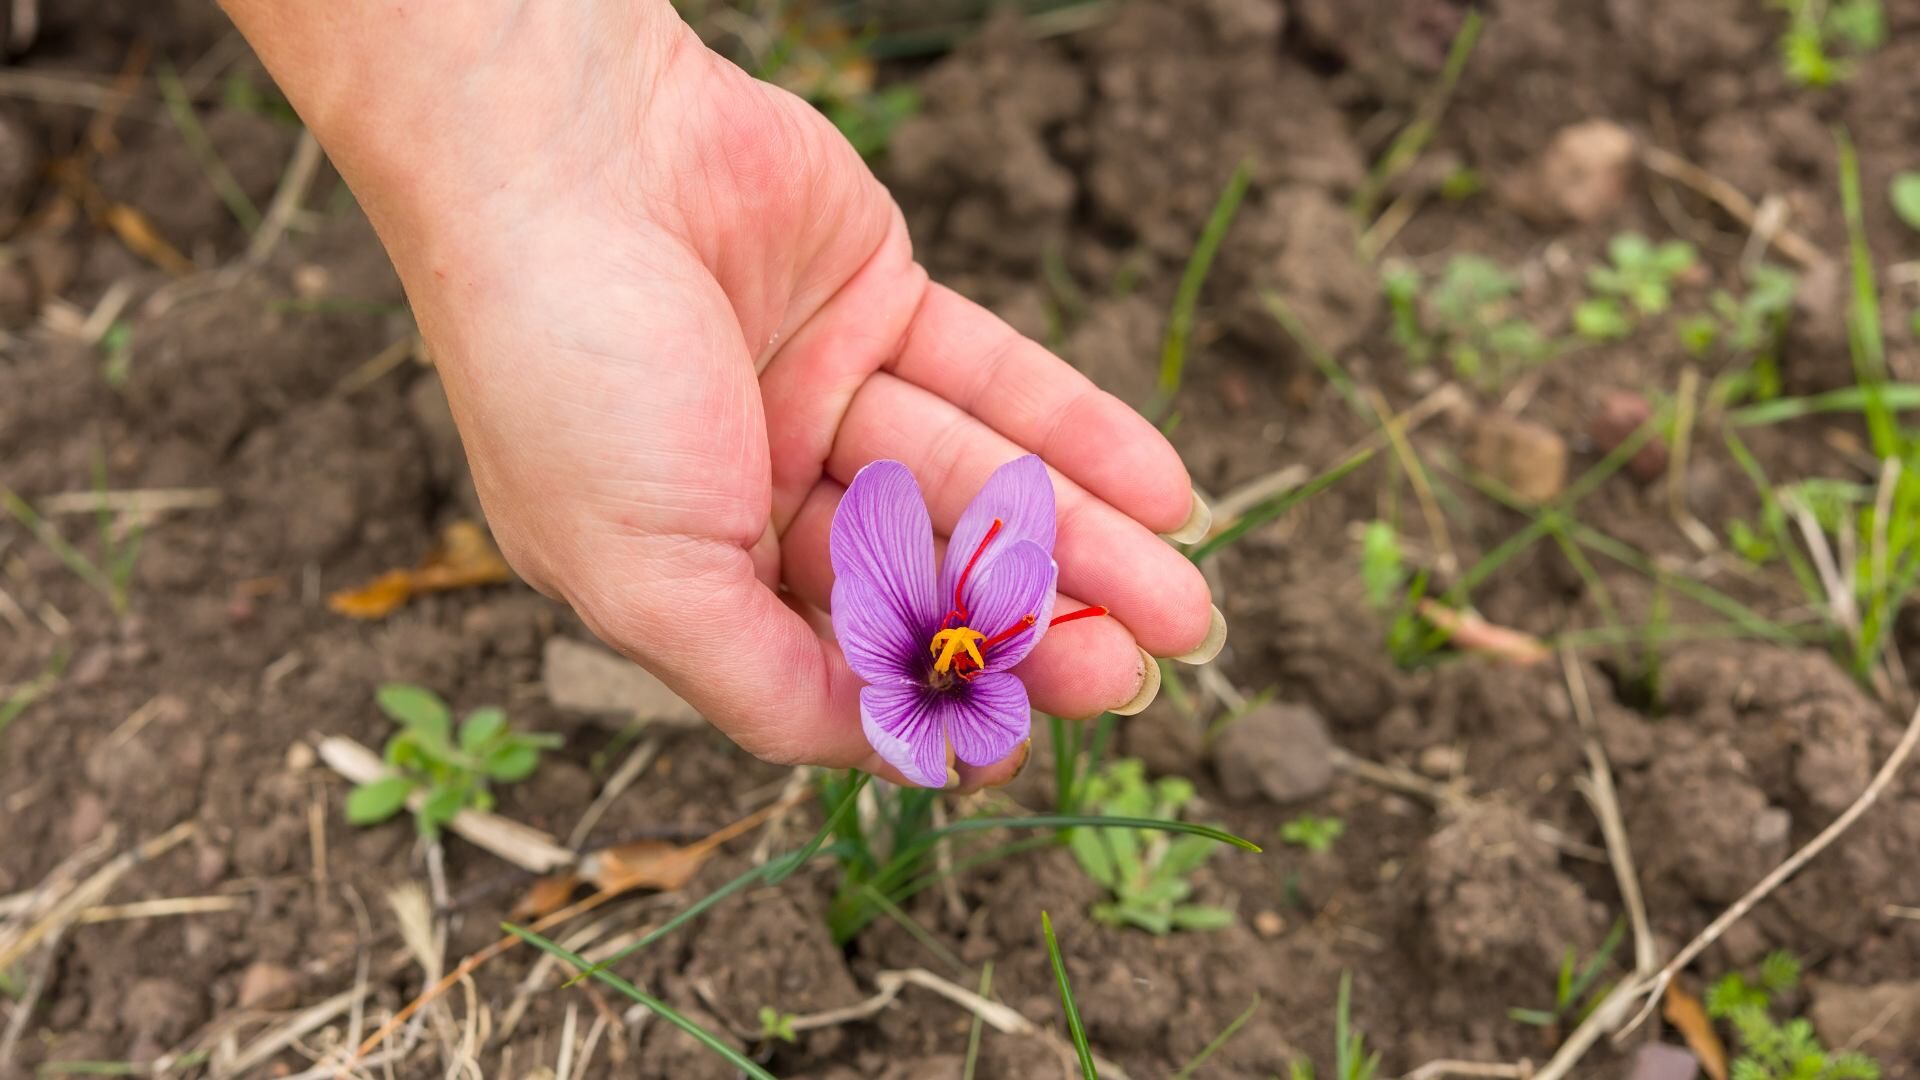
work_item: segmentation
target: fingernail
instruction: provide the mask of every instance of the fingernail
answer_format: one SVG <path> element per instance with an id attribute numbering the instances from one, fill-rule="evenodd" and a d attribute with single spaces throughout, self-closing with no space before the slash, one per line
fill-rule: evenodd
<path id="1" fill-rule="evenodd" d="M 1223 614 L 1217 606 L 1211 606 L 1210 626 L 1207 635 L 1201 644 L 1187 653 L 1172 658 L 1178 661 L 1192 665 L 1201 665 L 1212 661 L 1222 649 L 1227 638 L 1228 628 Z"/>
<path id="2" fill-rule="evenodd" d="M 1182 544 L 1192 544 L 1204 539 L 1209 533 L 1212 523 L 1212 510 L 1196 491 L 1191 496 L 1191 508 L 1188 516 L 1180 527 L 1164 535 L 1169 539 Z"/>
<path id="3" fill-rule="evenodd" d="M 1140 650 L 1143 672 L 1142 682 L 1134 697 L 1124 704 L 1109 710 L 1117 715 L 1128 716 L 1138 714 L 1151 704 L 1159 692 L 1161 681 L 1161 676 L 1158 661 L 1144 650 Z"/>
<path id="4" fill-rule="evenodd" d="M 950 765 L 947 771 L 947 777 L 943 790 L 954 791 L 959 789 L 961 782 L 960 776 L 955 768 Z"/>
<path id="5" fill-rule="evenodd" d="M 1004 779 L 986 786 L 989 788 L 998 788 L 1010 783 L 1020 775 L 1024 770 L 1031 758 L 1033 744 L 1032 739 L 1028 738 L 1015 750 L 1016 761 L 1012 770 Z"/>

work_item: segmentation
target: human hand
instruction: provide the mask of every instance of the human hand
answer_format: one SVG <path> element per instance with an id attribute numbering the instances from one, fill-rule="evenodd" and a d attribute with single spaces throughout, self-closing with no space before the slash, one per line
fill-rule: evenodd
<path id="1" fill-rule="evenodd" d="M 664 4 L 534 5 L 434 37 L 434 52 L 408 56 L 377 99 L 340 70 L 301 78 L 299 50 L 267 47 L 275 15 L 247 16 L 248 0 L 229 4 L 354 187 L 392 254 L 448 393 L 488 518 L 507 558 L 532 585 L 571 604 L 594 632 L 656 673 L 745 749 L 769 761 L 860 767 L 900 781 L 861 735 L 856 678 L 821 618 L 833 589 L 827 533 L 844 486 L 864 464 L 886 457 L 906 463 L 925 491 L 935 530 L 944 537 L 993 468 L 1029 450 L 1048 462 L 1058 497 L 1059 611 L 1104 604 L 1113 618 L 1078 620 L 1046 636 L 1017 670 L 1038 709 L 1071 717 L 1144 708 L 1159 680 L 1150 655 L 1210 659 L 1226 630 L 1195 567 L 1153 533 L 1205 530 L 1205 517 L 1176 453 L 1144 419 L 983 309 L 934 284 L 913 260 L 900 212 L 841 135 L 806 103 L 743 73 L 705 48 Z M 1002 781 L 1025 761 L 1019 750 L 997 766 L 961 769 L 963 787 Z M 339 62 L 375 66 L 372 39 Z"/>

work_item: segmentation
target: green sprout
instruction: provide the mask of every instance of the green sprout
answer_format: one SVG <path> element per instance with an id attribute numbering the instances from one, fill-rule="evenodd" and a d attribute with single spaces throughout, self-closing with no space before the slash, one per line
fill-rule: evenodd
<path id="1" fill-rule="evenodd" d="M 1335 1024 L 1335 1065 L 1333 1080 L 1375 1080 L 1382 1056 L 1378 1051 L 1367 1053 L 1364 1035 L 1353 1029 L 1351 1019 L 1351 972 L 1343 972 L 1336 1001 Z M 1289 1064 L 1289 1080 L 1315 1080 L 1316 1072 L 1310 1060 L 1294 1059 Z"/>
<path id="2" fill-rule="evenodd" d="M 1458 376 L 1491 389 L 1504 381 L 1516 367 L 1541 361 L 1550 353 L 1549 342 L 1529 323 L 1512 313 L 1519 285 L 1516 278 L 1491 260 L 1471 253 L 1453 256 L 1429 290 L 1417 269 L 1399 264 L 1387 269 L 1381 283 L 1393 319 L 1392 335 L 1413 365 L 1425 365 L 1437 354 L 1443 354 Z"/>
<path id="3" fill-rule="evenodd" d="M 1857 1051 L 1830 1051 L 1821 1044 L 1809 1022 L 1801 1017 L 1778 1023 L 1770 1012 L 1775 998 L 1796 988 L 1800 975 L 1800 963 L 1788 953 L 1777 951 L 1764 958 L 1755 980 L 1730 972 L 1710 988 L 1704 1000 L 1709 1016 L 1727 1021 L 1733 1029 L 1739 1053 L 1730 1066 L 1731 1080 L 1879 1080 L 1880 1066 Z"/>
<path id="4" fill-rule="evenodd" d="M 1910 228 L 1920 232 L 1920 172 L 1904 171 L 1894 175 L 1889 187 L 1890 202 L 1897 216 Z"/>
<path id="5" fill-rule="evenodd" d="M 1724 403 L 1738 400 L 1765 401 L 1778 397 L 1781 387 L 1777 355 L 1792 309 L 1798 281 L 1793 272 L 1763 263 L 1753 269 L 1746 294 L 1737 297 L 1726 289 L 1715 290 L 1708 300 L 1711 314 L 1694 317 L 1712 321 L 1715 327 L 1714 339 L 1706 344 L 1723 343 L 1730 355 L 1747 360 L 1746 368 L 1723 378 L 1717 396 Z M 1685 342 L 1689 319 L 1681 323 L 1681 334 Z M 1707 349 L 1691 349 L 1697 356 Z"/>
<path id="6" fill-rule="evenodd" d="M 1638 233 L 1623 233 L 1614 237 L 1608 244 L 1609 265 L 1596 267 L 1589 271 L 1589 283 L 1599 293 L 1626 301 L 1643 315 L 1659 315 L 1671 305 L 1673 283 L 1697 263 L 1697 253 L 1691 244 L 1678 240 L 1655 244 Z"/>
<path id="7" fill-rule="evenodd" d="M 1584 965 L 1580 964 L 1577 950 L 1570 945 L 1566 949 L 1557 978 L 1553 1006 L 1548 1009 L 1510 1008 L 1507 1015 L 1516 1022 L 1551 1029 L 1566 1019 L 1582 1020 L 1606 995 L 1611 986 L 1596 984 L 1622 942 L 1626 925 L 1617 919 L 1608 935 Z"/>
<path id="8" fill-rule="evenodd" d="M 1788 13 L 1788 24 L 1779 41 L 1783 66 L 1790 80 L 1804 87 L 1827 87 L 1851 77 L 1857 66 L 1853 59 L 1835 55 L 1841 48 L 1856 55 L 1878 48 L 1886 39 L 1885 15 L 1880 0 L 1774 0 L 1774 6 Z"/>
<path id="9" fill-rule="evenodd" d="M 1345 824 L 1341 818 L 1306 814 L 1283 823 L 1278 833 L 1284 842 L 1304 848 L 1313 854 L 1324 854 L 1332 849 L 1337 840 L 1344 834 Z"/>
<path id="10" fill-rule="evenodd" d="M 417 791 L 426 795 L 414 813 L 421 833 L 432 838 L 463 809 L 488 810 L 494 805 L 490 783 L 511 783 L 525 779 L 536 770 L 542 751 L 562 744 L 559 735 L 512 732 L 503 711 L 495 707 L 476 709 L 460 724 L 456 739 L 450 708 L 434 693 L 418 686 L 394 683 L 381 686 L 376 697 L 379 708 L 402 727 L 386 742 L 385 759 L 393 774 L 355 787 L 346 801 L 346 816 L 352 824 L 367 825 L 385 821 L 401 811 Z"/>
<path id="11" fill-rule="evenodd" d="M 1235 915 L 1227 909 L 1186 903 L 1193 890 L 1189 878 L 1213 852 L 1215 845 L 1196 836 L 1170 836 L 1135 828 L 1081 829 L 1070 834 L 1069 848 L 1086 874 L 1109 891 L 1113 899 L 1094 904 L 1092 917 L 1111 926 L 1133 925 L 1159 935 L 1178 930 L 1216 930 L 1232 923 Z M 1102 815 L 1173 821 L 1194 795 L 1192 782 L 1174 776 L 1148 782 L 1141 762 L 1123 758 L 1086 781 L 1085 805 Z"/>
<path id="12" fill-rule="evenodd" d="M 762 1042 L 770 1043 L 777 1039 L 792 1044 L 798 1041 L 794 1026 L 795 1015 L 782 1012 L 770 1006 L 762 1006 L 757 1013 L 760 1027 L 759 1037 Z"/>

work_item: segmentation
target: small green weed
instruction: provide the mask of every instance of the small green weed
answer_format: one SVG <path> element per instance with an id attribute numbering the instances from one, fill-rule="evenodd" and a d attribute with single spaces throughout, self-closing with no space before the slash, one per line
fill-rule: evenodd
<path id="1" fill-rule="evenodd" d="M 1625 233 L 1615 236 L 1608 244 L 1608 263 L 1589 270 L 1588 281 L 1596 294 L 1577 306 L 1573 315 L 1574 328 L 1581 336 L 1596 340 L 1613 340 L 1627 336 L 1634 328 L 1636 314 L 1646 316 L 1662 314 L 1671 306 L 1673 285 L 1698 262 L 1695 248 L 1681 240 L 1656 244 L 1638 233 Z"/>
<path id="2" fill-rule="evenodd" d="M 1367 1052 L 1363 1033 L 1353 1030 L 1351 1019 L 1351 973 L 1343 971 L 1338 992 L 1335 1017 L 1335 1066 L 1332 1080 L 1375 1080 L 1382 1057 L 1378 1051 Z M 1289 1080 L 1316 1080 L 1316 1072 L 1311 1060 L 1295 1059 L 1289 1063 Z"/>
<path id="3" fill-rule="evenodd" d="M 1744 366 L 1716 381 L 1715 398 L 1723 403 L 1771 401 L 1779 396 L 1781 387 L 1777 355 L 1792 311 L 1798 280 L 1792 272 L 1763 263 L 1752 271 L 1746 293 L 1737 297 L 1726 289 L 1716 289 L 1709 299 L 1710 312 L 1683 321 L 1680 327 L 1683 343 L 1696 355 L 1703 355 L 1717 343 L 1737 360 L 1745 360 Z M 1689 326 L 1708 326 L 1712 333 L 1701 341 L 1690 341 L 1687 337 Z"/>
<path id="4" fill-rule="evenodd" d="M 1098 1080 L 1098 1074 L 1077 1004 L 1072 991 L 1066 966 L 1048 913 L 1043 910 L 1041 914 L 1043 933 L 1073 1045 L 1082 1069 L 1084 1080 Z"/>
<path id="5" fill-rule="evenodd" d="M 1878 48 L 1886 39 L 1885 17 L 1880 0 L 1774 0 L 1774 6 L 1788 14 L 1788 24 L 1779 40 L 1782 62 L 1788 77 L 1799 86 L 1827 87 L 1852 76 L 1857 65 L 1852 57 Z M 1842 49 L 1853 56 L 1834 55 Z"/>
<path id="6" fill-rule="evenodd" d="M 1394 662 L 1404 668 L 1417 667 L 1427 660 L 1444 641 L 1444 636 L 1418 615 L 1420 601 L 1425 595 L 1428 578 L 1427 572 L 1409 573 L 1397 530 L 1387 521 L 1375 520 L 1367 524 L 1362 536 L 1361 577 L 1369 603 L 1378 613 L 1392 613 L 1387 632 L 1387 648 Z"/>
<path id="7" fill-rule="evenodd" d="M 455 737 L 451 709 L 436 695 L 421 687 L 398 683 L 381 686 L 376 697 L 379 708 L 402 727 L 386 743 L 385 758 L 396 774 L 355 787 L 346 802 L 347 820 L 360 826 L 382 822 L 399 813 L 417 790 L 427 795 L 415 814 L 421 834 L 432 837 L 462 809 L 490 810 L 494 802 L 489 784 L 518 782 L 535 772 L 542 751 L 561 745 L 560 736 L 511 732 L 504 711 L 494 707 L 476 709 L 464 719 Z"/>
<path id="8" fill-rule="evenodd" d="M 1339 818 L 1306 814 L 1284 822 L 1278 833 L 1284 842 L 1303 848 L 1314 854 L 1324 854 L 1332 849 L 1345 830 L 1345 822 Z"/>
<path id="9" fill-rule="evenodd" d="M 1113 899 L 1095 904 L 1091 914 L 1100 921 L 1114 926 L 1133 925 L 1159 935 L 1178 930 L 1221 929 L 1235 920 L 1232 912 L 1222 908 L 1185 903 L 1193 889 L 1188 879 L 1214 851 L 1214 843 L 1198 836 L 1170 836 L 1132 828 L 1076 829 L 1069 838 L 1070 849 L 1085 873 L 1111 893 Z M 1174 776 L 1149 782 L 1140 761 L 1126 759 L 1115 762 L 1088 781 L 1085 806 L 1104 816 L 1175 820 L 1194 794 L 1191 782 Z"/>
<path id="10" fill-rule="evenodd" d="M 1580 964 L 1577 951 L 1571 946 L 1566 949 L 1556 982 L 1554 1003 L 1549 1009 L 1509 1008 L 1508 1016 L 1517 1022 L 1550 1029 L 1569 1019 L 1580 1020 L 1607 995 L 1610 985 L 1596 985 L 1623 940 L 1626 927 L 1625 922 L 1617 919 L 1608 935 L 1584 965 Z"/>
<path id="11" fill-rule="evenodd" d="M 1710 988 L 1704 1000 L 1710 1017 L 1728 1021 L 1735 1035 L 1738 1055 L 1731 1064 L 1731 1080 L 1879 1080 L 1880 1065 L 1856 1051 L 1829 1051 L 1820 1043 L 1809 1021 L 1798 1017 L 1779 1024 L 1770 1013 L 1775 998 L 1796 988 L 1800 975 L 1800 963 L 1788 953 L 1775 951 L 1763 960 L 1756 979 L 1750 980 L 1738 973 L 1729 973 Z"/>
<path id="12" fill-rule="evenodd" d="M 1444 267 L 1439 278 L 1428 287 L 1416 269 L 1401 265 L 1389 267 L 1382 277 L 1383 290 L 1393 317 L 1393 336 L 1413 364 L 1423 365 L 1442 355 L 1458 377 L 1490 390 L 1499 387 L 1522 367 L 1548 358 L 1551 345 L 1537 329 L 1513 312 L 1520 285 L 1515 277 L 1490 259 L 1474 254 L 1456 254 Z"/>
<path id="13" fill-rule="evenodd" d="M 782 1012 L 771 1006 L 762 1006 L 757 1013 L 760 1026 L 759 1038 L 764 1043 L 770 1043 L 776 1040 L 792 1043 L 798 1041 L 793 1025 L 795 1018 L 793 1014 Z"/>
<path id="14" fill-rule="evenodd" d="M 1897 216 L 1910 228 L 1920 232 L 1920 172 L 1904 171 L 1895 175 L 1889 183 L 1889 200 Z"/>

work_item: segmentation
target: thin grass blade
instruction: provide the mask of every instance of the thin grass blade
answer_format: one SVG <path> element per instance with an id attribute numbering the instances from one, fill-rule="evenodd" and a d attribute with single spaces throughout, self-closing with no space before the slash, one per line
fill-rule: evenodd
<path id="1" fill-rule="evenodd" d="M 1048 913 L 1042 910 L 1043 931 L 1072 1041 L 1078 1055 L 1084 1080 L 1098 1080 L 1098 1075 L 1077 1005 L 1074 999 L 1062 956 Z"/>

